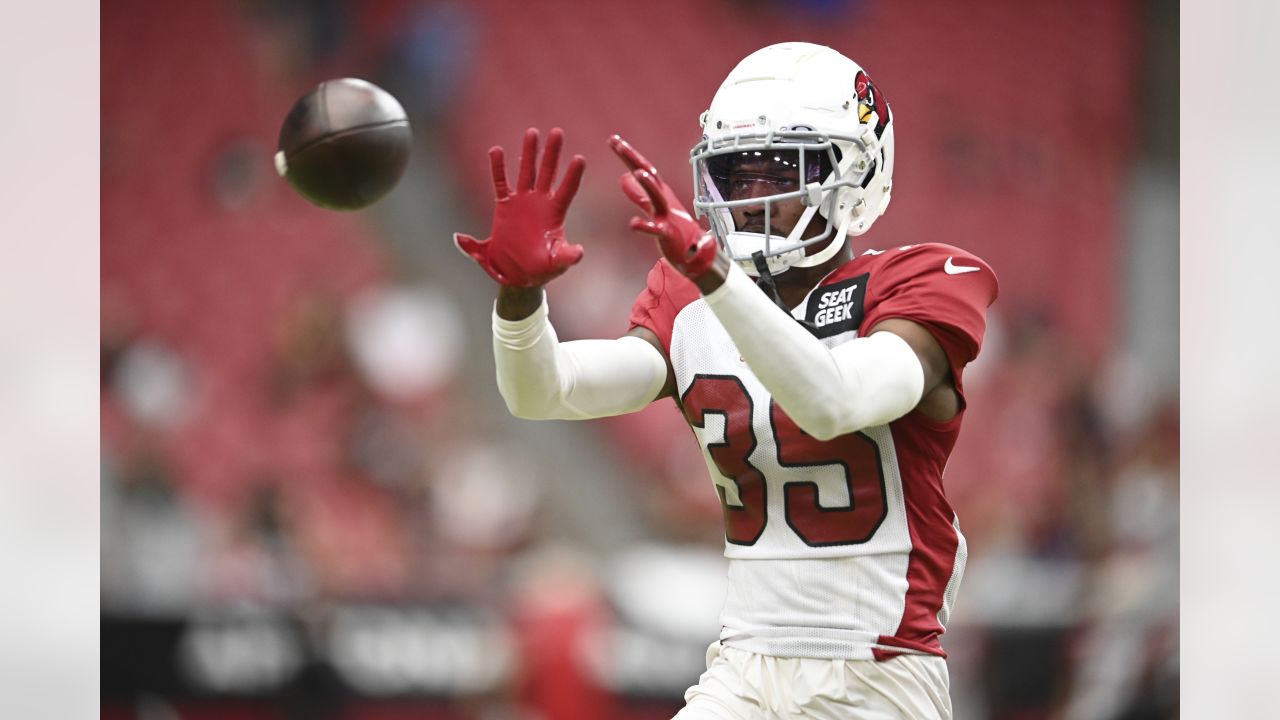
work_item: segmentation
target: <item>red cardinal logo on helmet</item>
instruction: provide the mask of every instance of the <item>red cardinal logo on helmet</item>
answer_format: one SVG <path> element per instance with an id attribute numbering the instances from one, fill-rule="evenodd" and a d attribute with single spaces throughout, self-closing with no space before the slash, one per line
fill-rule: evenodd
<path id="1" fill-rule="evenodd" d="M 869 121 L 872 111 L 876 112 L 877 120 L 875 131 L 877 137 L 881 137 L 890 117 L 887 103 L 882 94 L 865 72 L 859 71 L 855 78 L 855 96 L 859 103 L 859 121 L 864 123 Z"/>

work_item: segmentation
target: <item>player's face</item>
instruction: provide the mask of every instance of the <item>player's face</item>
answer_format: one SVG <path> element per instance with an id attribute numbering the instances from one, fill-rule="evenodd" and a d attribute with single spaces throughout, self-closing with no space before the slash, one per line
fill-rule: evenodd
<path id="1" fill-rule="evenodd" d="M 796 151 L 777 150 L 742 153 L 736 156 L 727 156 L 718 169 L 717 179 L 727 200 L 743 200 L 798 191 L 801 187 L 801 172 Z M 768 231 L 773 235 L 787 237 L 806 209 L 799 198 L 771 202 Z M 731 208 L 737 230 L 744 232 L 766 232 L 764 204 Z M 826 227 L 826 220 L 815 214 L 801 237 L 808 238 L 820 234 Z M 807 182 L 820 180 L 822 171 L 818 163 L 810 161 L 805 176 Z M 812 246 L 806 249 L 809 254 L 821 250 L 819 246 Z"/>

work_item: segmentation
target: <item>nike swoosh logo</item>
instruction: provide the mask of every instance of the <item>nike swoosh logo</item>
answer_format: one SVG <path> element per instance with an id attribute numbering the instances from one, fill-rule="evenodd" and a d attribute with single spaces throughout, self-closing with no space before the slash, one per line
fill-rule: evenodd
<path id="1" fill-rule="evenodd" d="M 960 266 L 953 264 L 953 258 L 949 256 L 944 265 L 944 271 L 950 275 L 954 275 L 971 272 L 979 271 L 982 268 L 975 266 Z"/>

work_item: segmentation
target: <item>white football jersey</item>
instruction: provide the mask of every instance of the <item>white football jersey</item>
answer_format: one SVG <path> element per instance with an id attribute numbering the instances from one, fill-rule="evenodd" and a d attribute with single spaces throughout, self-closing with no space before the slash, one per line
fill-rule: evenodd
<path id="1" fill-rule="evenodd" d="M 723 644 L 766 655 L 842 659 L 884 659 L 902 653 L 944 654 L 939 643 L 965 565 L 965 542 L 942 488 L 942 474 L 964 414 L 939 424 L 915 411 L 890 423 L 821 442 L 805 433 L 775 404 L 695 287 L 661 260 L 633 308 L 632 323 L 655 331 L 666 349 L 675 374 L 680 407 L 698 439 L 724 512 L 730 585 L 721 618 Z M 952 246 L 929 244 L 863 254 L 827 276 L 792 313 L 830 348 L 851 340 L 886 318 L 904 317 L 930 328 L 948 355 L 961 397 L 963 367 L 977 355 L 985 325 L 985 310 L 998 292 L 994 275 L 983 261 Z"/>

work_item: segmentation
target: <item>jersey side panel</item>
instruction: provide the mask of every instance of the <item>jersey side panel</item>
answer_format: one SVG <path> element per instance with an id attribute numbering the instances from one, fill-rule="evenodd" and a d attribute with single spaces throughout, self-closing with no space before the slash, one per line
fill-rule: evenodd
<path id="1" fill-rule="evenodd" d="M 889 424 L 898 447 L 904 487 L 905 508 L 911 541 L 906 574 L 908 584 L 903 615 L 895 630 L 878 639 L 882 645 L 918 650 L 940 649 L 939 638 L 944 631 L 955 589 L 962 577 L 967 550 L 956 516 L 946 497 L 943 482 L 945 463 L 958 436 L 963 413 L 944 423 L 934 423 L 917 411 Z"/>

